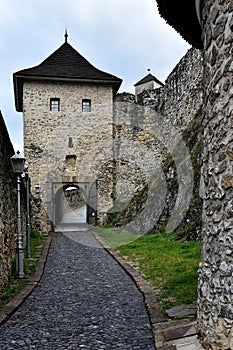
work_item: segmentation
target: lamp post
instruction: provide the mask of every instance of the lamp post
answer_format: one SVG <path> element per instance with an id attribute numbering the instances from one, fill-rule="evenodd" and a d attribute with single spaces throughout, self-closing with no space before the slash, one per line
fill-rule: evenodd
<path id="1" fill-rule="evenodd" d="M 25 168 L 24 171 L 25 175 L 26 191 L 26 229 L 26 233 L 27 245 L 26 243 L 27 249 L 27 257 L 29 260 L 31 256 L 30 247 L 31 228 L 30 223 L 30 181 L 27 168 Z"/>
<path id="2" fill-rule="evenodd" d="M 20 195 L 20 187 L 21 179 L 20 179 L 22 172 L 23 174 L 24 168 L 25 158 L 21 155 L 19 151 L 17 151 L 15 155 L 11 157 L 11 162 L 13 171 L 17 176 L 17 238 L 16 259 L 16 277 L 21 278 L 25 277 L 24 276 L 24 260 L 23 243 L 21 227 L 21 216 Z"/>

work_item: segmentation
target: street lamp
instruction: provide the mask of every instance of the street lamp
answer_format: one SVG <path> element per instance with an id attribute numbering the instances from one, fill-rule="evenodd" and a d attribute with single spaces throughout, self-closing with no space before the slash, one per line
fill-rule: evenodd
<path id="1" fill-rule="evenodd" d="M 21 278 L 25 277 L 24 276 L 24 261 L 23 243 L 21 227 L 21 216 L 20 195 L 20 188 L 21 178 L 20 180 L 21 175 L 24 171 L 24 167 L 25 159 L 20 153 L 18 150 L 15 155 L 11 157 L 11 162 L 13 171 L 17 176 L 17 239 L 16 260 L 16 277 Z"/>
<path id="2" fill-rule="evenodd" d="M 30 181 L 27 168 L 24 169 L 26 188 L 26 237 L 27 245 L 26 243 L 27 251 L 27 257 L 29 260 L 31 256 L 30 247 L 30 238 L 31 234 L 30 217 Z"/>

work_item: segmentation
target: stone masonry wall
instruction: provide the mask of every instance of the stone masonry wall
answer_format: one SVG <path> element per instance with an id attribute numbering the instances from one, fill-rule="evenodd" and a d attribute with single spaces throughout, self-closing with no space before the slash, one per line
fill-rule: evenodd
<path id="1" fill-rule="evenodd" d="M 14 178 L 11 166 L 10 157 L 14 154 L 14 150 L 9 137 L 1 112 L 0 113 L 0 162 L 1 166 L 0 171 L 0 195 L 1 199 L 0 202 L 0 292 L 8 280 L 11 273 L 11 263 L 12 259 L 15 255 L 16 239 L 16 190 Z"/>
<path id="2" fill-rule="evenodd" d="M 202 261 L 199 273 L 199 294 L 198 307 L 199 329 L 201 333 L 202 341 L 206 349 L 219 350 L 228 350 L 233 349 L 233 89 L 232 85 L 233 73 L 233 5 L 232 0 L 215 0 L 211 1 L 203 0 L 202 18 L 204 49 L 204 80 L 205 94 L 204 99 L 205 107 L 204 130 L 204 147 L 202 177 L 203 177 L 202 190 L 204 200 L 203 219 L 203 238 Z"/>
<path id="3" fill-rule="evenodd" d="M 98 210 L 100 216 L 112 206 L 112 174 L 102 169 L 109 168 L 109 160 L 112 160 L 112 131 L 113 103 L 112 88 L 108 86 L 70 84 L 42 83 L 24 83 L 24 138 L 25 156 L 28 161 L 29 175 L 31 179 L 32 192 L 36 197 L 35 186 L 40 185 L 41 191 L 40 196 L 45 207 L 43 212 L 42 227 L 46 230 L 47 219 L 54 221 L 54 200 L 56 193 L 64 183 L 82 183 L 87 192 L 90 185 L 99 177 Z M 60 112 L 50 112 L 50 98 L 60 98 Z M 91 112 L 82 112 L 82 99 L 91 99 Z M 100 177 L 99 173 L 108 175 Z"/>
<path id="4" fill-rule="evenodd" d="M 164 86 L 160 89 L 148 90 L 139 95 L 136 103 L 134 95 L 125 93 L 118 94 L 114 102 L 114 155 L 116 169 L 114 202 L 117 208 L 125 213 L 131 211 L 124 208 L 130 204 L 133 197 L 138 195 L 143 188 L 148 185 L 148 200 L 139 224 L 134 220 L 134 226 L 138 226 L 137 230 L 142 233 L 152 229 L 163 221 L 172 217 L 169 228 L 174 229 L 181 221 L 186 213 L 187 207 L 192 198 L 194 185 L 192 162 L 189 149 L 183 136 L 183 132 L 191 125 L 195 125 L 194 121 L 199 113 L 202 106 L 203 91 L 202 86 L 203 70 L 202 53 L 198 50 L 190 49 L 174 69 L 167 79 Z M 173 166 L 168 169 L 168 173 L 164 173 L 164 166 L 169 158 L 173 158 Z M 167 186 L 167 181 L 173 182 L 177 179 L 179 190 L 174 194 L 174 187 Z"/>
<path id="5" fill-rule="evenodd" d="M 163 123 L 167 123 L 172 127 L 178 128 L 182 132 L 192 120 L 197 111 L 202 107 L 203 99 L 203 56 L 201 51 L 193 48 L 190 48 L 186 54 L 174 68 L 167 78 L 163 88 L 147 91 L 138 96 L 138 103 L 151 106 L 154 109 L 162 114 L 161 121 Z"/>

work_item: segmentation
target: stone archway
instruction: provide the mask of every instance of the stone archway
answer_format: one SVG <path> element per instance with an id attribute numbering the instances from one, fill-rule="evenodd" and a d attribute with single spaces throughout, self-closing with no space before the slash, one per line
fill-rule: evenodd
<path id="1" fill-rule="evenodd" d="M 87 198 L 86 194 L 80 186 L 76 183 L 68 183 L 62 185 L 57 191 L 54 198 L 54 213 L 55 225 L 62 223 L 87 223 Z"/>

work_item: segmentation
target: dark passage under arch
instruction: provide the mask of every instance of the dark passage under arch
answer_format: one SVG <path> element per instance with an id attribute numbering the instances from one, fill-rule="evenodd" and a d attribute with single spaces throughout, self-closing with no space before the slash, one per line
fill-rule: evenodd
<path id="1" fill-rule="evenodd" d="M 86 223 L 94 225 L 96 224 L 97 206 L 97 193 L 96 182 L 93 182 L 86 193 L 81 186 L 77 183 L 68 183 L 64 184 L 59 188 L 55 194 L 54 201 L 54 220 L 55 225 L 62 223 Z"/>

